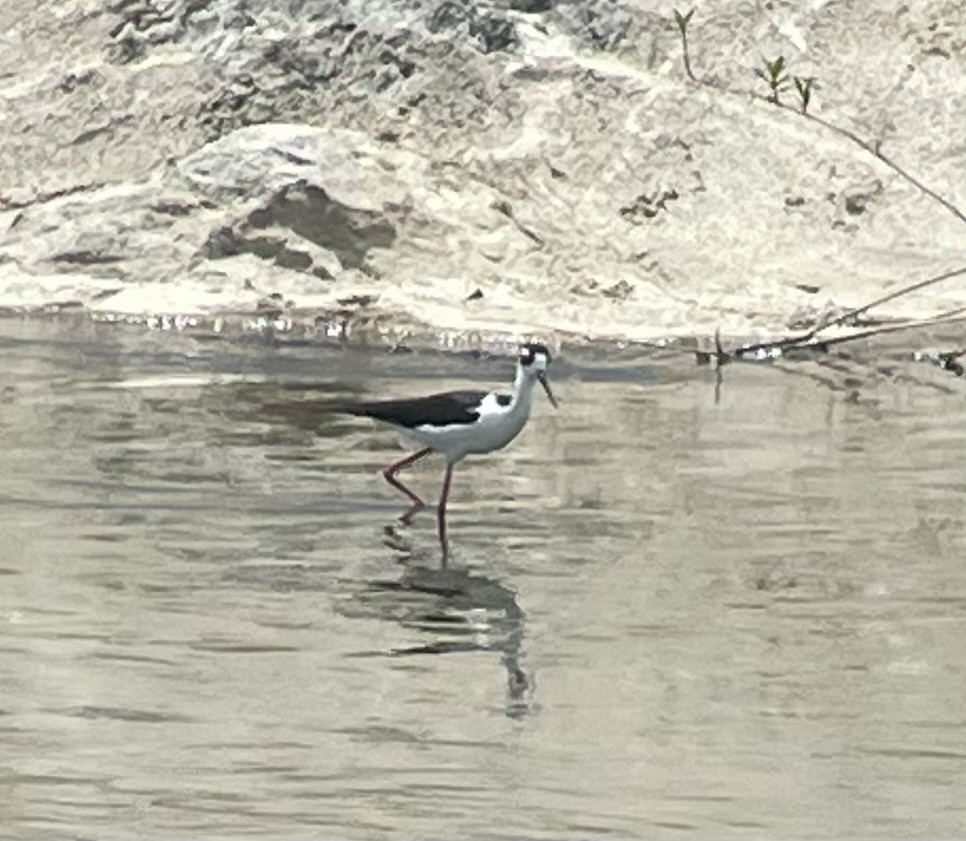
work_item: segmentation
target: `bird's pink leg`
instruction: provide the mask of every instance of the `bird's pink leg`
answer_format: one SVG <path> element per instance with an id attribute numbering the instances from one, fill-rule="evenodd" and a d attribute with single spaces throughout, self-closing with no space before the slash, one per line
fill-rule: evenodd
<path id="1" fill-rule="evenodd" d="M 444 565 L 448 557 L 448 544 L 446 536 L 446 509 L 452 476 L 453 466 L 451 463 L 447 463 L 443 486 L 437 512 L 439 538 L 442 550 L 442 558 Z"/>
<path id="2" fill-rule="evenodd" d="M 401 522 L 408 523 L 416 512 L 426 506 L 421 498 L 396 478 L 396 473 L 420 460 L 432 452 L 432 448 L 425 448 L 407 456 L 402 459 L 387 466 L 382 472 L 387 482 L 403 494 L 412 502 L 412 506 L 400 517 Z"/>

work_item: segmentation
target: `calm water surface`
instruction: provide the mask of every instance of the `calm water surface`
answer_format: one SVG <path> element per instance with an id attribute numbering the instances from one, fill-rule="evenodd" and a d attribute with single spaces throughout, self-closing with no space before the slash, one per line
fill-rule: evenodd
<path id="1" fill-rule="evenodd" d="M 312 403 L 354 393 L 402 395 L 511 378 L 506 360 L 408 354 L 261 339 L 215 340 L 80 324 L 0 320 L 0 836 L 12 838 L 252 837 L 665 838 L 963 837 L 966 825 L 966 385 L 936 371 L 897 377 L 860 364 L 729 367 L 716 403 L 714 374 L 684 358 L 563 354 L 552 371 L 561 411 L 539 400 L 531 424 L 509 451 L 462 464 L 456 473 L 450 512 L 453 558 L 441 570 L 431 511 L 406 528 L 393 523 L 404 507 L 376 471 L 402 452 L 394 435 L 355 418 L 321 419 Z M 430 498 L 437 493 L 442 466 L 427 461 L 408 474 Z"/>

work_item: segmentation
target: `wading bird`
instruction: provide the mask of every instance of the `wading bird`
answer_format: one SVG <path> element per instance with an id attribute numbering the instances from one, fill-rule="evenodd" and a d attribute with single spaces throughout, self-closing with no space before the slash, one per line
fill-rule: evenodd
<path id="1" fill-rule="evenodd" d="M 446 533 L 446 508 L 454 466 L 468 455 L 483 454 L 504 448 L 521 432 L 529 419 L 534 385 L 539 381 L 555 409 L 558 405 L 547 380 L 546 372 L 551 360 L 551 354 L 545 345 L 529 343 L 520 346 L 515 378 L 511 394 L 470 390 L 450 391 L 412 399 L 401 399 L 341 404 L 333 409 L 341 413 L 370 417 L 387 424 L 417 442 L 422 448 L 387 466 L 382 472 L 386 480 L 411 501 L 412 507 L 400 518 L 407 523 L 414 513 L 425 506 L 423 500 L 396 477 L 399 472 L 432 453 L 441 454 L 447 463 L 437 513 L 438 532 L 444 560 L 448 552 Z"/>

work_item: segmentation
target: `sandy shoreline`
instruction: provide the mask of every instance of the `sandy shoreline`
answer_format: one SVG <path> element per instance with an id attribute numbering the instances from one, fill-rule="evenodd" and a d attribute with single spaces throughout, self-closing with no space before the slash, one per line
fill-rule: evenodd
<path id="1" fill-rule="evenodd" d="M 87 11 L 78 0 L 53 19 L 37 11 L 10 21 L 13 44 L 0 63 L 9 83 L 0 100 L 6 131 L 0 142 L 0 310 L 33 313 L 79 306 L 97 319 L 164 323 L 176 317 L 360 330 L 387 340 L 430 335 L 438 345 L 527 336 L 596 342 L 700 339 L 718 331 L 728 340 L 781 336 L 966 262 L 966 148 L 950 139 L 966 135 L 966 11 L 948 1 L 856 11 L 823 4 L 807 12 L 723 4 L 714 15 L 696 11 L 688 41 L 699 85 L 684 74 L 679 34 L 663 5 L 648 2 L 511 4 L 502 12 L 468 4 L 457 18 L 446 4 L 327 3 L 304 19 L 263 0 L 240 22 L 226 0 L 213 0 L 195 16 L 177 2 L 169 19 L 124 17 L 134 12 Z M 752 68 L 774 54 L 786 56 L 789 72 L 819 79 L 808 116 L 768 103 Z M 966 304 L 966 283 L 959 277 L 877 308 L 876 317 L 922 319 Z"/>

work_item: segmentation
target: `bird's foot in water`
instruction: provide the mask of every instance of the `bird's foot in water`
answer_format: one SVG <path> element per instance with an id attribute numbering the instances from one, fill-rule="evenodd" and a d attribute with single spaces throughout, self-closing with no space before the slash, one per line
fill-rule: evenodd
<path id="1" fill-rule="evenodd" d="M 395 523 L 384 526 L 384 545 L 393 550 L 410 555 L 412 551 L 412 544 L 409 539 Z"/>

